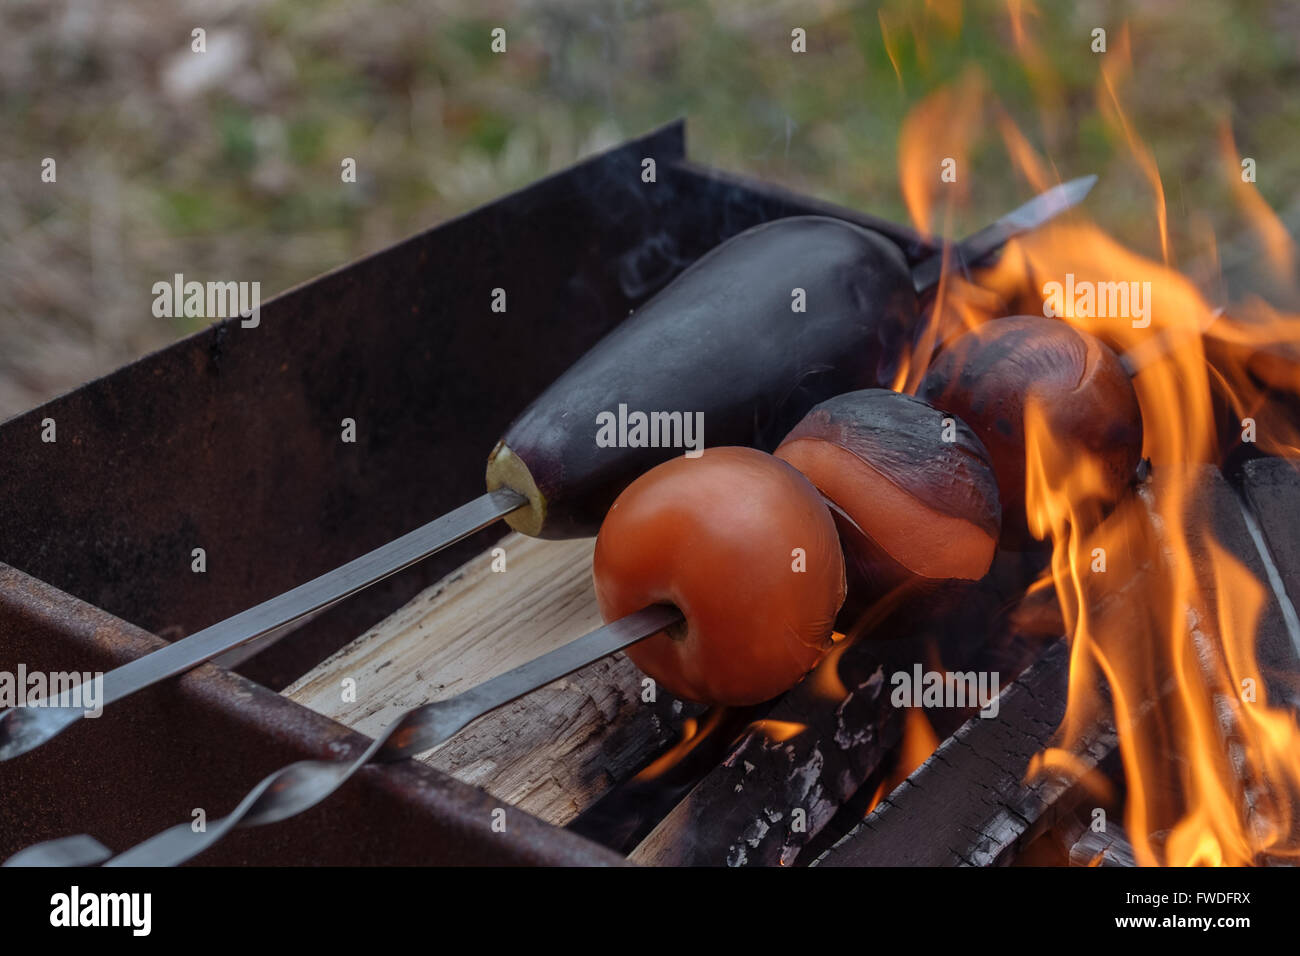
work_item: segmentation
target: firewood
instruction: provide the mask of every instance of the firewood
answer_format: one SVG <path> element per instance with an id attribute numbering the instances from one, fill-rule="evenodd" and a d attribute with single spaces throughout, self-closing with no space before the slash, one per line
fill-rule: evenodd
<path id="1" fill-rule="evenodd" d="M 1133 849 L 1121 825 L 1111 822 L 1104 831 L 1096 831 L 1086 827 L 1070 849 L 1069 858 L 1070 865 L 1088 867 L 1136 867 L 1136 862 Z"/>
<path id="2" fill-rule="evenodd" d="M 595 540 L 544 541 L 512 533 L 500 542 L 506 571 L 491 570 L 501 556 L 489 550 L 430 588 L 287 688 L 285 696 L 371 736 L 406 709 L 457 693 L 601 626 L 591 582 L 591 555 Z M 642 676 L 626 657 L 618 653 L 484 717 L 422 760 L 552 824 L 562 825 L 676 737 L 683 719 L 699 710 L 659 691 L 654 702 L 642 702 Z"/>
<path id="3" fill-rule="evenodd" d="M 928 629 L 903 638 L 856 643 L 787 694 L 733 746 L 727 758 L 697 784 L 629 856 L 635 863 L 683 865 L 787 865 L 795 861 L 803 847 L 829 822 L 841 805 L 894 753 L 900 740 L 907 711 L 892 704 L 892 675 L 921 665 L 926 672 L 941 664 L 949 670 L 967 670 L 1002 629 L 998 612 L 1030 580 L 1026 556 L 1006 554 L 985 581 L 966 587 L 947 613 L 936 615 Z"/>
<path id="4" fill-rule="evenodd" d="M 1076 781 L 1053 773 L 1024 784 L 1031 759 L 1048 745 L 1064 713 L 1069 656 L 1065 642 L 1058 642 L 1002 693 L 997 718 L 972 718 L 875 809 L 871 815 L 817 861 L 821 866 L 894 865 L 985 866 L 1004 862 L 1029 840 L 1030 828 L 1059 806 Z M 1092 768 L 1115 747 L 1114 727 L 1100 725 L 1090 747 L 1080 757 L 1083 764 Z"/>
<path id="5" fill-rule="evenodd" d="M 1295 613 L 1300 597 L 1300 530 L 1297 526 L 1297 510 L 1300 506 L 1300 461 L 1268 458 L 1249 462 L 1244 466 L 1241 487 L 1247 509 L 1248 532 L 1263 547 L 1264 577 L 1279 599 L 1275 610 L 1282 620 L 1262 629 L 1257 651 L 1270 696 L 1300 711 L 1300 668 L 1295 667 L 1300 655 L 1300 621 Z"/>
<path id="6" fill-rule="evenodd" d="M 991 865 L 1009 862 L 1033 837 L 1077 805 L 1086 792 L 1081 779 L 1101 765 L 1114 766 L 1119 739 L 1107 709 L 1103 708 L 1094 724 L 1082 734 L 1074 774 L 1055 769 L 1025 780 L 1032 756 L 1053 741 L 1065 707 L 1068 653 L 1062 642 L 1005 691 L 997 719 L 972 719 L 878 807 L 875 812 L 820 859 L 818 865 Z M 1202 467 L 1189 508 L 1210 520 L 1214 536 L 1263 581 L 1264 569 L 1233 491 L 1216 469 Z M 1277 601 L 1266 602 L 1257 633 L 1260 661 L 1271 659 L 1291 673 L 1296 672 L 1296 657 L 1285 660 L 1290 645 Z M 1126 581 L 1094 615 L 1098 627 L 1107 627 L 1107 613 L 1118 628 L 1142 610 L 1143 576 L 1158 572 L 1149 567 L 1140 574 L 1126 575 Z M 1202 580 L 1210 544 L 1194 534 L 1187 544 Z M 1148 719 L 1159 696 L 1173 689 L 1167 678 L 1132 719 L 1139 724 Z M 1212 625 L 1216 595 L 1208 594 L 1198 619 L 1205 628 Z M 1156 475 L 1154 495 L 1160 495 L 1160 479 Z M 1291 498 L 1292 509 L 1300 498 Z"/>

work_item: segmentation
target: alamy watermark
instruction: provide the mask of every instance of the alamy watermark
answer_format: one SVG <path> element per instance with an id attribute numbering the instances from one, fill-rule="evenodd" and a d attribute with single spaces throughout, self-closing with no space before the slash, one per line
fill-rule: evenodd
<path id="1" fill-rule="evenodd" d="M 1074 273 L 1067 273 L 1064 282 L 1049 281 L 1042 286 L 1044 317 L 1083 318 L 1131 318 L 1133 328 L 1147 328 L 1151 322 L 1151 281 L 1094 282 L 1090 280 L 1076 280 Z"/>
<path id="2" fill-rule="evenodd" d="M 136 937 L 148 936 L 151 932 L 152 893 L 148 892 L 84 892 L 74 883 L 67 892 L 53 894 L 50 899 L 51 910 L 49 920 L 51 926 L 58 928 L 129 928 Z"/>
<path id="3" fill-rule="evenodd" d="M 19 664 L 16 672 L 0 671 L 0 711 L 18 707 L 70 707 L 83 709 L 87 718 L 98 718 L 103 712 L 103 672 L 29 671 L 25 664 Z"/>
<path id="4" fill-rule="evenodd" d="M 916 663 L 911 671 L 897 671 L 891 675 L 890 682 L 893 687 L 890 700 L 893 707 L 940 708 L 961 708 L 978 707 L 981 718 L 996 718 L 999 712 L 999 676 L 997 672 L 954 672 L 924 671 L 921 664 Z"/>
<path id="5" fill-rule="evenodd" d="M 170 282 L 162 279 L 151 286 L 154 297 L 152 311 L 154 316 L 160 318 L 206 318 L 210 320 L 239 317 L 242 328 L 256 328 L 260 323 L 260 281 L 209 281 L 205 283 L 185 280 L 183 274 L 177 273 Z"/>
<path id="6" fill-rule="evenodd" d="M 616 411 L 601 411 L 596 416 L 596 446 L 602 448 L 684 448 L 687 459 L 701 457 L 704 447 L 704 412 L 655 411 L 647 413 L 642 411 L 629 411 L 627 405 L 620 403 Z"/>

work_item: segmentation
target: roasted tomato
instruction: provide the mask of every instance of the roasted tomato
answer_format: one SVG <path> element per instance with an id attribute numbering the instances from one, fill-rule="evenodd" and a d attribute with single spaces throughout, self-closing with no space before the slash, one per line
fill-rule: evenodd
<path id="1" fill-rule="evenodd" d="M 798 468 L 830 500 L 841 536 L 848 572 L 848 598 L 840 626 L 851 631 L 864 612 L 878 608 L 875 624 L 883 623 L 886 614 L 919 597 L 932 597 L 951 580 L 978 580 L 990 569 L 1001 525 L 997 486 L 987 450 L 969 427 L 917 398 L 888 390 L 871 389 L 843 394 L 817 405 L 785 438 L 774 454 Z M 896 607 L 880 606 L 888 597 Z"/>
<path id="2" fill-rule="evenodd" d="M 1138 400 L 1130 379 L 1116 354 L 1097 338 L 1060 320 L 1033 316 L 1017 316 L 993 320 L 962 335 L 946 345 L 927 372 L 918 394 L 940 409 L 954 414 L 967 422 L 989 450 L 998 483 L 1003 515 L 1002 545 L 1015 548 L 1032 543 L 1025 511 L 1027 475 L 1026 418 L 1031 406 L 1041 419 L 1039 453 L 1054 460 L 1044 465 L 1055 481 L 1069 481 L 1078 514 L 1105 515 L 1134 481 L 1142 453 L 1143 429 Z"/>
<path id="3" fill-rule="evenodd" d="M 651 604 L 672 604 L 684 614 L 684 624 L 651 637 L 628 650 L 629 656 L 645 673 L 676 696 L 711 703 L 742 706 L 768 700 L 795 685 L 830 649 L 833 623 L 845 595 L 845 568 L 833 518 L 815 487 L 792 466 L 760 451 L 737 447 L 707 448 L 699 458 L 676 458 L 645 473 L 619 495 L 600 528 L 594 555 L 594 586 L 603 617 L 610 621 Z"/>

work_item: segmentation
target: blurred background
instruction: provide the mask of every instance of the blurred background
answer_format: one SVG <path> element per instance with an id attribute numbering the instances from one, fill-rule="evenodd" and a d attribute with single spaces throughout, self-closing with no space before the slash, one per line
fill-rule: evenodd
<path id="1" fill-rule="evenodd" d="M 900 132 L 920 103 L 955 84 L 978 95 L 960 207 L 944 226 L 968 232 L 1033 194 L 1008 157 L 1006 122 L 1062 176 L 1102 174 L 1088 206 L 1099 223 L 1129 246 L 1159 259 L 1162 242 L 1152 195 L 1155 168 L 1168 212 L 1168 243 L 1175 262 L 1204 255 L 1213 238 L 1241 227 L 1242 204 L 1233 201 L 1233 148 L 1257 161 L 1259 194 L 1274 210 L 1290 207 L 1300 175 L 1300 5 L 1291 0 L 1068 2 L 921 0 L 883 3 L 612 0 L 373 3 L 273 0 L 1 0 L 0 5 L 0 420 L 20 412 L 207 324 L 207 319 L 155 319 L 152 284 L 180 272 L 193 279 L 259 280 L 265 298 L 674 118 L 686 116 L 691 158 L 903 222 L 912 213 L 900 183 Z M 489 49 L 494 26 L 508 31 L 504 55 Z M 791 29 L 807 32 L 807 53 L 791 53 Z M 57 183 L 41 182 L 43 158 L 56 159 Z M 357 183 L 339 178 L 344 157 L 356 159 Z M 191 30 L 206 30 L 206 53 L 191 52 Z M 1092 29 L 1107 30 L 1107 53 L 1093 52 Z"/>

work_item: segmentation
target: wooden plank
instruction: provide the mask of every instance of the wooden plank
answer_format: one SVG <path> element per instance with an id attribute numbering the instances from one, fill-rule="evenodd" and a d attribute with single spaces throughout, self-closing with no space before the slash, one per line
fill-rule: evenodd
<path id="1" fill-rule="evenodd" d="M 1133 849 L 1122 827 L 1117 823 L 1111 822 L 1105 831 L 1098 832 L 1086 827 L 1072 846 L 1069 853 L 1069 861 L 1071 866 L 1094 867 L 1116 867 L 1131 868 L 1137 866 Z"/>
<path id="2" fill-rule="evenodd" d="M 1038 826 L 1066 809 L 1065 797 L 1074 787 L 1075 779 L 1046 774 L 1026 783 L 1026 773 L 1033 757 L 1047 747 L 1064 714 L 1069 660 L 1068 648 L 1063 641 L 1054 644 L 1040 659 L 1003 692 L 997 718 L 972 717 L 859 825 L 816 862 L 822 866 L 897 865 L 909 866 L 986 866 L 1004 862 L 1030 840 Z M 1115 748 L 1115 729 L 1107 723 L 1098 725 L 1080 756 L 1080 766 L 1092 770 Z"/>
<path id="3" fill-rule="evenodd" d="M 486 552 L 430 588 L 287 688 L 285 696 L 371 736 L 409 708 L 457 693 L 601 626 L 590 575 L 594 539 L 543 541 L 512 533 L 501 541 L 507 570 L 492 571 L 493 552 Z M 644 761 L 675 738 L 685 717 L 700 710 L 660 692 L 655 703 L 641 702 L 641 674 L 625 656 L 618 653 L 484 717 L 422 760 L 552 824 L 563 825 L 615 782 L 631 775 Z M 355 681 L 355 695 L 344 694 L 344 680 Z"/>
<path id="4" fill-rule="evenodd" d="M 1257 651 L 1271 696 L 1300 711 L 1300 626 L 1295 613 L 1300 601 L 1300 461 L 1269 458 L 1247 462 L 1243 469 L 1241 488 L 1253 526 L 1251 533 L 1256 534 L 1265 551 L 1265 576 L 1276 592 L 1282 625 L 1263 632 Z"/>
<path id="5" fill-rule="evenodd" d="M 1183 662 L 1193 664 L 1199 675 L 1184 675 L 1183 694 L 1198 698 L 1196 706 L 1211 708 L 1218 746 L 1189 753 L 1174 706 L 1157 708 L 1172 714 L 1144 736 L 1150 741 L 1163 733 L 1163 761 L 1144 769 L 1144 787 L 1163 796 L 1148 806 L 1148 827 L 1153 835 L 1170 829 L 1186 811 L 1185 775 L 1177 768 L 1186 761 L 1195 761 L 1229 787 L 1244 830 L 1260 833 L 1295 818 L 1287 782 L 1270 779 L 1266 769 L 1249 755 L 1259 750 L 1259 742 L 1251 743 L 1249 710 L 1265 706 L 1296 709 L 1295 689 L 1300 663 L 1287 626 L 1284 604 L 1269 583 L 1273 557 L 1248 507 L 1216 468 L 1200 465 L 1194 490 L 1185 505 L 1187 555 L 1173 555 L 1167 530 L 1161 534 L 1166 558 L 1192 560 L 1196 589 L 1186 613 L 1187 641 Z M 1253 620 L 1253 654 L 1234 647 L 1241 637 L 1220 631 L 1225 620 L 1241 627 L 1249 626 L 1238 611 L 1255 604 L 1231 563 L 1218 560 L 1224 551 L 1257 582 L 1261 593 L 1257 619 Z M 1266 692 L 1251 697 L 1245 693 L 1248 680 Z M 1300 509 L 1300 498 L 1290 498 L 1290 514 Z M 1144 762 L 1156 763 L 1153 750 Z M 1153 495 L 1163 493 L 1157 481 Z"/>

